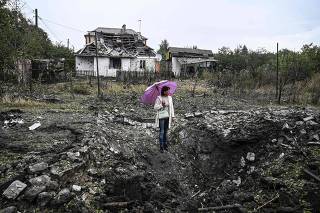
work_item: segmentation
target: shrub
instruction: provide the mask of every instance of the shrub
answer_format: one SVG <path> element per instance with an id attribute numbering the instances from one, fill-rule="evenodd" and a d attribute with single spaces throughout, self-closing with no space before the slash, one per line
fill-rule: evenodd
<path id="1" fill-rule="evenodd" d="M 317 74 L 314 74 L 311 80 L 309 86 L 308 84 L 308 88 L 311 98 L 311 103 L 314 104 L 318 104 L 320 101 L 320 73 L 315 73 Z"/>
<path id="2" fill-rule="evenodd" d="M 86 85 L 74 85 L 73 88 L 73 92 L 76 94 L 86 95 L 90 95 L 91 94 L 90 87 Z"/>

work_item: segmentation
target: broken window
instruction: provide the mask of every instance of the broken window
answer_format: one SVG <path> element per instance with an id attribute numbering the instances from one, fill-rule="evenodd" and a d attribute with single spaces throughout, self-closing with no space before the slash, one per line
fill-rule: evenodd
<path id="1" fill-rule="evenodd" d="M 144 60 L 140 60 L 140 69 L 145 69 L 146 67 L 146 61 Z"/>
<path id="2" fill-rule="evenodd" d="M 121 59 L 119 58 L 110 58 L 110 63 L 109 68 L 112 69 L 121 69 Z"/>

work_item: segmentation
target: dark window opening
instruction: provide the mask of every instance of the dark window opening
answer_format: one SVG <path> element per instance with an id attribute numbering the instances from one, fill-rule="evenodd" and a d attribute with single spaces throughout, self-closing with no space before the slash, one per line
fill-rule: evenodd
<path id="1" fill-rule="evenodd" d="M 109 68 L 112 69 L 121 69 L 121 59 L 119 58 L 110 58 L 110 64 Z"/>
<path id="2" fill-rule="evenodd" d="M 144 60 L 140 60 L 140 69 L 145 69 L 146 67 L 146 61 Z"/>

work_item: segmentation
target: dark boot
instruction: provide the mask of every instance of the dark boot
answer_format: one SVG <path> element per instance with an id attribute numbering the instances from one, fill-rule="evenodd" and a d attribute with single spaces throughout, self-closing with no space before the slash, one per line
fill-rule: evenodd
<path id="1" fill-rule="evenodd" d="M 164 144 L 163 149 L 166 151 L 168 151 L 168 147 L 167 144 Z"/>
<path id="2" fill-rule="evenodd" d="M 164 148 L 161 144 L 160 146 L 160 152 L 163 153 L 164 152 Z"/>

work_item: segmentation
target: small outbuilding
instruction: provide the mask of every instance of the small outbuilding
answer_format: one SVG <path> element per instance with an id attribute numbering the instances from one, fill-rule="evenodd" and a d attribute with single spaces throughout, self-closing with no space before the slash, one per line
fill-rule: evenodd
<path id="1" fill-rule="evenodd" d="M 211 71 L 215 70 L 217 64 L 217 60 L 213 58 L 213 53 L 211 50 L 207 50 L 194 48 L 169 47 L 169 50 L 167 54 L 167 60 L 169 63 L 169 67 L 171 67 L 171 69 L 175 76 L 193 76 L 195 73 L 200 72 L 204 70 Z"/>

